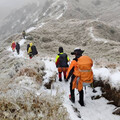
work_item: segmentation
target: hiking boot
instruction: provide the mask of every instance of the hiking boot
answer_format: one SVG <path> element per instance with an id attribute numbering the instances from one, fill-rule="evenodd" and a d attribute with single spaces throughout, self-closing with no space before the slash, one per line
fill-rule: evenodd
<path id="1" fill-rule="evenodd" d="M 75 103 L 75 98 L 72 98 L 70 94 L 69 96 L 69 100 L 73 103 Z"/>
<path id="2" fill-rule="evenodd" d="M 81 106 L 85 106 L 83 101 L 78 101 L 78 102 Z"/>
<path id="3" fill-rule="evenodd" d="M 62 80 L 60 77 L 59 79 L 60 83 Z"/>

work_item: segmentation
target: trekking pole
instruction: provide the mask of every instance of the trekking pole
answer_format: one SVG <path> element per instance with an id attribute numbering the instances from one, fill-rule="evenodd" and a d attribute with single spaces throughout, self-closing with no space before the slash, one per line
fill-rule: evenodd
<path id="1" fill-rule="evenodd" d="M 86 90 L 86 86 L 84 86 L 85 90 L 85 93 L 87 93 Z"/>

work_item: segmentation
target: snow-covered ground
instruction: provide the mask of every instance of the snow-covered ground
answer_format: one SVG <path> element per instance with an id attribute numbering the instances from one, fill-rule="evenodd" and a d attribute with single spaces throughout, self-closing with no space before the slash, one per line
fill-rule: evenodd
<path id="1" fill-rule="evenodd" d="M 22 58 L 25 58 L 24 55 L 25 54 L 24 51 L 20 50 L 19 56 L 16 51 L 14 52 L 13 53 L 11 47 L 9 47 L 6 49 L 10 52 L 12 52 L 12 54 L 10 54 L 10 56 Z M 23 46 L 26 40 L 25 39 L 21 39 L 19 42 L 20 46 Z"/>
<path id="2" fill-rule="evenodd" d="M 112 114 L 112 113 L 115 108 L 115 106 L 113 105 L 108 105 L 108 100 L 102 97 L 102 98 L 96 100 L 92 100 L 91 97 L 94 96 L 100 95 L 101 97 L 101 91 L 99 87 L 98 87 L 94 89 L 98 92 L 93 94 L 92 89 L 93 88 L 87 87 L 86 91 L 84 88 L 84 92 L 85 96 L 84 95 L 85 103 L 85 107 L 81 107 L 78 103 L 78 92 L 76 89 L 76 97 L 75 104 L 72 104 L 69 99 L 69 93 L 70 95 L 69 88 L 69 84 L 70 80 L 67 84 L 65 81 L 59 82 L 57 78 L 57 80 L 54 84 L 54 87 L 58 89 L 59 87 L 59 93 L 60 91 L 63 95 L 64 96 L 60 96 L 64 98 L 63 101 L 63 103 L 69 113 L 71 120 L 119 120 L 120 118 L 120 117 Z M 56 72 L 55 66 L 53 62 L 53 61 L 46 60 L 44 61 L 45 63 L 47 72 L 47 76 L 49 76 L 51 75 L 51 71 L 52 73 Z M 115 81 L 113 79 L 111 82 L 112 84 L 116 84 L 116 82 L 120 82 L 119 75 L 120 73 L 114 77 L 112 78 L 117 80 Z M 81 118 L 78 118 L 78 116 L 76 112 L 74 112 L 72 105 L 80 111 Z M 95 74 L 96 76 L 100 76 L 99 75 L 102 71 L 104 74 L 100 74 L 104 77 L 105 76 L 105 72 L 105 71 L 101 69 L 99 74 L 99 71 L 96 71 Z M 106 76 L 109 77 L 110 74 L 107 74 Z M 56 92 L 56 89 L 52 90 L 54 91 L 55 90 Z"/>
<path id="3" fill-rule="evenodd" d="M 69 84 L 70 80 L 66 83 L 65 81 L 59 82 L 57 77 L 55 82 L 53 84 L 51 89 L 49 90 L 42 87 L 40 89 L 36 89 L 36 95 L 38 95 L 43 92 L 46 92 L 52 94 L 53 96 L 57 94 L 58 92 L 61 93 L 61 97 L 63 100 L 63 104 L 66 108 L 69 114 L 71 120 L 119 120 L 120 118 L 120 116 L 114 115 L 112 113 L 116 107 L 113 105 L 107 104 L 109 101 L 102 97 L 99 99 L 93 100 L 95 99 L 91 99 L 92 96 L 97 96 L 97 95 L 101 96 L 102 93 L 99 87 L 98 87 L 94 89 L 98 92 L 94 93 L 92 92 L 92 88 L 88 86 L 87 86 L 86 90 L 84 87 L 84 93 L 85 107 L 81 107 L 78 103 L 78 92 L 79 91 L 75 90 L 75 104 L 71 103 L 71 102 L 69 99 L 69 93 L 70 95 L 69 88 Z M 106 80 L 107 82 L 109 78 L 109 82 L 112 87 L 120 88 L 120 72 L 117 70 L 113 71 L 109 69 L 105 68 L 95 68 L 95 65 L 93 68 L 94 76 L 97 78 L 101 77 L 101 80 Z M 44 82 L 48 82 L 50 77 L 51 77 L 57 73 L 57 70 L 54 62 L 54 58 L 49 58 L 43 58 L 42 60 L 45 64 L 45 70 L 46 74 L 44 77 Z M 24 55 L 25 53 L 21 50 L 19 55 L 15 52 L 13 53 L 11 49 L 12 48 L 8 48 L 8 51 L 11 52 L 10 57 L 15 57 L 17 58 L 18 56 L 23 58 L 24 59 L 26 59 Z M 24 88 L 25 83 L 29 83 L 30 80 L 26 80 L 26 79 L 20 82 Z M 20 40 L 20 45 L 23 45 L 25 41 L 24 39 Z M 32 87 L 30 86 L 33 85 L 31 83 L 27 85 L 28 89 Z M 39 56 L 33 60 L 39 62 Z M 77 111 L 74 110 L 77 109 Z M 35 86 L 32 86 L 33 87 Z"/>

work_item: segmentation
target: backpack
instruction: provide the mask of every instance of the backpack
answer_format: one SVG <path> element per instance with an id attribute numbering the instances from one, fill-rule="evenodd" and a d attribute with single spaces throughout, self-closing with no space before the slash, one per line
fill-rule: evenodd
<path id="1" fill-rule="evenodd" d="M 77 63 L 74 73 L 75 76 L 80 77 L 80 79 L 84 84 L 84 82 L 87 83 L 92 83 L 93 81 L 93 72 L 91 68 L 92 68 L 93 64 L 93 63 L 92 59 L 88 56 L 82 56 L 79 58 L 78 59 Z"/>
<path id="2" fill-rule="evenodd" d="M 61 54 L 59 54 L 59 64 L 58 62 L 59 65 L 57 66 L 62 67 L 68 67 L 67 61 L 68 62 L 67 58 L 67 54 L 65 53 Z"/>
<path id="3" fill-rule="evenodd" d="M 36 48 L 37 47 L 33 45 L 31 48 L 32 50 L 32 54 L 33 56 L 38 54 L 38 52 Z"/>

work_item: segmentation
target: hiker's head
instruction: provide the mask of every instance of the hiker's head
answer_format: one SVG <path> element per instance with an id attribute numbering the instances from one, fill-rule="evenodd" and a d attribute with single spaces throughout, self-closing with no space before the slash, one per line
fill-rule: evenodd
<path id="1" fill-rule="evenodd" d="M 84 51 L 85 50 L 81 50 L 80 48 L 75 48 L 73 52 L 71 52 L 72 55 L 81 56 L 82 56 L 82 55 Z"/>
<path id="2" fill-rule="evenodd" d="M 30 47 L 34 44 L 30 43 Z"/>
<path id="3" fill-rule="evenodd" d="M 59 47 L 59 52 L 62 53 L 63 51 L 63 47 Z"/>

